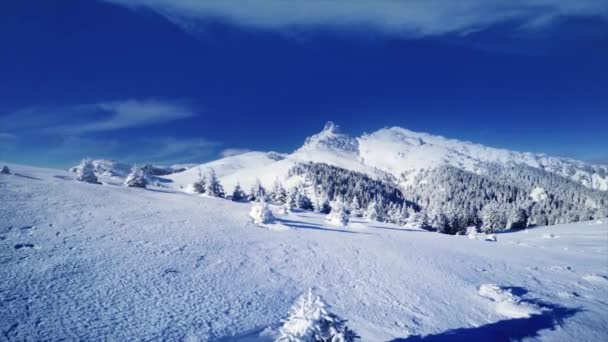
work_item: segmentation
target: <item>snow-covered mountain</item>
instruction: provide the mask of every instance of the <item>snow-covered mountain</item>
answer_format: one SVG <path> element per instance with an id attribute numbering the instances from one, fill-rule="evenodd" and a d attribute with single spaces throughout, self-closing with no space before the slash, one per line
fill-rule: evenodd
<path id="1" fill-rule="evenodd" d="M 289 168 L 297 163 L 309 161 L 328 164 L 349 170 L 365 173 L 373 177 L 390 175 L 405 185 L 410 185 L 420 171 L 447 165 L 471 172 L 482 173 L 487 163 L 512 164 L 522 164 L 556 174 L 573 180 L 593 189 L 608 190 L 608 165 L 593 165 L 567 158 L 552 157 L 542 154 L 519 152 L 485 146 L 469 142 L 451 139 L 425 133 L 420 133 L 397 127 L 386 128 L 358 137 L 352 137 L 342 133 L 334 123 L 328 122 L 321 132 L 305 139 L 304 145 L 289 155 L 268 154 L 261 152 L 253 152 L 221 159 L 201 165 L 184 173 L 169 176 L 177 185 L 184 186 L 195 181 L 200 170 L 213 168 L 227 188 L 231 188 L 238 182 L 247 187 L 258 179 L 267 187 L 277 178 L 286 181 Z"/>

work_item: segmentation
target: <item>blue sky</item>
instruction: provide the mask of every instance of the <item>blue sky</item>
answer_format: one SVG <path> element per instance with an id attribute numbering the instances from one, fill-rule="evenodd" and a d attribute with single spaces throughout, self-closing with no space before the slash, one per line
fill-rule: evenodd
<path id="1" fill-rule="evenodd" d="M 37 1 L 23 0 L 0 4 L 0 160 L 65 168 L 85 156 L 111 158 L 132 162 L 201 162 L 248 149 L 288 152 L 298 147 L 307 136 L 321 130 L 325 121 L 334 120 L 347 132 L 356 135 L 391 125 L 510 149 L 538 152 L 608 163 L 608 3 L 601 1 L 526 0 L 501 1 L 483 0 L 378 1 L 268 0 L 231 1 L 157 0 L 123 0 L 101 1 L 71 0 Z"/>

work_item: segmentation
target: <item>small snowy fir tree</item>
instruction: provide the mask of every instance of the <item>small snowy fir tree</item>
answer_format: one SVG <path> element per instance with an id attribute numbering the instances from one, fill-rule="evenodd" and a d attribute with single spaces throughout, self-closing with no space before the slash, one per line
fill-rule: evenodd
<path id="1" fill-rule="evenodd" d="M 319 296 L 314 296 L 311 289 L 307 294 L 301 296 L 290 310 L 288 318 L 284 322 L 280 329 L 276 342 L 353 342 L 360 337 L 352 330 L 346 326 L 346 320 L 342 319 L 336 315 L 328 311 L 329 307 Z"/>
<path id="2" fill-rule="evenodd" d="M 332 206 L 330 206 L 330 204 L 328 196 L 323 192 L 322 192 L 320 193 L 319 193 L 315 196 L 313 206 L 314 204 L 314 211 L 318 213 L 324 214 L 328 214 L 332 210 Z"/>
<path id="3" fill-rule="evenodd" d="M 295 208 L 297 208 L 297 192 L 298 188 L 296 187 L 292 187 L 288 192 L 286 203 L 291 209 L 292 210 Z"/>
<path id="4" fill-rule="evenodd" d="M 246 195 L 242 189 L 239 183 L 237 183 L 232 193 L 231 199 L 233 200 L 231 201 L 240 202 L 245 201 L 247 196 Z"/>
<path id="5" fill-rule="evenodd" d="M 334 225 L 342 226 L 346 226 L 349 222 L 349 218 L 348 211 L 341 200 L 338 200 L 333 203 L 331 207 L 331 211 L 326 218 L 328 222 Z"/>
<path id="6" fill-rule="evenodd" d="M 11 172 L 7 165 L 3 166 L 1 170 L 0 169 L 0 174 L 10 175 L 11 173 Z"/>
<path id="7" fill-rule="evenodd" d="M 380 204 L 374 200 L 370 202 L 366 210 L 365 214 L 365 218 L 371 221 L 377 221 L 382 222 L 382 214 L 380 210 Z"/>
<path id="8" fill-rule="evenodd" d="M 83 159 L 76 170 L 76 180 L 78 181 L 96 184 L 100 184 L 99 183 L 98 179 L 94 172 L 95 168 L 92 162 L 92 160 L 88 159 Z"/>
<path id="9" fill-rule="evenodd" d="M 131 173 L 130 173 L 125 181 L 125 185 L 129 187 L 146 188 L 146 187 L 148 183 L 145 171 L 144 169 L 140 167 L 134 166 Z"/>
<path id="10" fill-rule="evenodd" d="M 212 197 L 218 197 L 223 198 L 225 194 L 224 191 L 223 187 L 216 176 L 214 169 L 210 169 L 209 173 L 208 173 L 206 181 L 205 194 Z"/>
<path id="11" fill-rule="evenodd" d="M 362 210 L 359 199 L 358 198 L 356 195 L 354 195 L 350 203 L 349 208 L 352 215 L 356 217 L 360 217 L 363 215 Z"/>
<path id="12" fill-rule="evenodd" d="M 267 197 L 266 191 L 264 187 L 262 185 L 259 179 L 256 179 L 256 180 L 252 187 L 248 198 L 250 201 L 254 201 L 261 202 L 266 201 Z"/>
<path id="13" fill-rule="evenodd" d="M 206 189 L 206 180 L 204 176 L 201 173 L 200 168 L 198 171 L 198 179 L 192 186 L 192 190 L 196 193 L 201 194 L 205 193 Z"/>
<path id="14" fill-rule="evenodd" d="M 273 184 L 272 189 L 270 195 L 271 200 L 277 203 L 285 203 L 287 199 L 287 193 L 285 189 L 277 178 Z"/>
<path id="15" fill-rule="evenodd" d="M 314 210 L 314 207 L 311 200 L 310 199 L 307 195 L 305 190 L 304 189 L 300 187 L 296 187 L 295 190 L 295 199 L 296 207 L 303 210 Z"/>
<path id="16" fill-rule="evenodd" d="M 268 204 L 264 202 L 260 202 L 253 205 L 249 215 L 253 220 L 254 223 L 258 225 L 270 223 L 273 221 L 274 217 L 271 211 L 268 206 Z"/>

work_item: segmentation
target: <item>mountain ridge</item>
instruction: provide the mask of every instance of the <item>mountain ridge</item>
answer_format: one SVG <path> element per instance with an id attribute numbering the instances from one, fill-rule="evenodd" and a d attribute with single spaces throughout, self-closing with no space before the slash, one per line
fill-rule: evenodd
<path id="1" fill-rule="evenodd" d="M 353 171 L 366 173 L 375 178 L 390 175 L 405 186 L 410 185 L 417 174 L 422 170 L 432 169 L 442 165 L 450 165 L 467 171 L 481 173 L 487 163 L 522 164 L 550 172 L 578 182 L 590 188 L 604 191 L 608 190 L 608 166 L 587 163 L 570 158 L 554 157 L 541 153 L 521 152 L 486 146 L 481 144 L 420 132 L 416 132 L 396 126 L 382 128 L 372 133 L 354 137 L 341 132 L 338 125 L 330 121 L 324 127 L 322 131 L 306 138 L 303 145 L 290 154 L 281 154 L 283 158 L 273 161 L 264 157 L 264 152 L 253 152 L 221 159 L 199 165 L 198 170 L 205 170 L 220 164 L 239 164 L 241 167 L 233 167 L 230 175 L 218 174 L 228 187 L 234 186 L 237 182 L 248 186 L 258 179 L 267 187 L 276 179 L 286 180 L 289 166 L 301 162 L 315 162 L 324 163 Z M 196 180 L 179 174 L 167 176 L 183 186 Z M 254 162 L 250 153 L 254 153 L 261 159 Z M 241 159 L 249 159 L 246 164 Z"/>

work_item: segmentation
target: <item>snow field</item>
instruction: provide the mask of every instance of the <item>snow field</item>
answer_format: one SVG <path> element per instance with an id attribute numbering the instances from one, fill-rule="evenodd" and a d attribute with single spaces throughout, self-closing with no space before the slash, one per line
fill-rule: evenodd
<path id="1" fill-rule="evenodd" d="M 282 233 L 255 225 L 249 215 L 252 205 L 193 195 L 161 188 L 142 189 L 72 182 L 73 173 L 9 165 L 15 174 L 0 176 L 0 309 L 2 339 L 10 340 L 39 340 L 264 341 L 263 330 L 279 326 L 296 299 L 312 287 L 361 337 L 361 341 L 412 340 L 423 337 L 470 336 L 469 340 L 500 340 L 500 336 L 551 341 L 601 341 L 608 332 L 608 271 L 605 258 L 608 254 L 608 225 L 600 220 L 496 234 L 497 242 L 446 235 L 355 218 L 345 227 L 328 225 L 324 215 L 298 211 L 278 215 L 279 208 L 271 206 L 275 220 L 267 225 L 287 228 Z M 548 233 L 560 238 L 544 238 Z"/>

